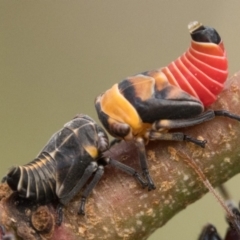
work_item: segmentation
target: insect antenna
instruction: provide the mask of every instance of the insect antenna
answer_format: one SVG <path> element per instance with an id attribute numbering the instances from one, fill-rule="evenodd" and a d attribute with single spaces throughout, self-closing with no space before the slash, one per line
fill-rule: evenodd
<path id="1" fill-rule="evenodd" d="M 226 219 L 230 226 L 237 231 L 239 237 L 240 239 L 240 233 L 239 235 L 240 229 L 240 213 L 239 208 L 237 208 L 236 204 L 231 200 L 232 198 L 229 193 L 229 192 L 225 186 L 224 185 L 220 185 L 218 188 L 226 203 L 226 204 L 230 210 L 231 210 L 234 215 L 234 219 L 229 218 L 229 216 L 226 216 Z M 232 223 L 235 222 L 235 224 Z"/>

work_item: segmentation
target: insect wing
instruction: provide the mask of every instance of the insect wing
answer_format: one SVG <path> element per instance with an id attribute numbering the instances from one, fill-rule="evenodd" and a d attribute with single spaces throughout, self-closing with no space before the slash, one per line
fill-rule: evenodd
<path id="1" fill-rule="evenodd" d="M 119 84 L 120 91 L 124 96 L 134 107 L 137 111 L 143 122 L 152 123 L 160 119 L 168 119 L 189 118 L 196 115 L 201 113 L 203 109 L 201 102 L 186 92 L 174 86 L 170 85 L 165 86 L 163 89 L 156 89 L 155 85 L 155 81 L 151 81 L 153 78 L 150 76 L 151 72 L 140 75 L 125 80 Z M 146 82 L 148 82 L 148 86 L 144 89 Z M 142 88 L 145 91 L 141 91 Z M 189 111 L 185 110 L 189 108 Z"/>
<path id="2" fill-rule="evenodd" d="M 83 119 L 74 119 L 74 120 L 66 124 L 61 134 L 65 137 L 58 139 L 58 146 L 60 143 L 61 149 L 60 147 L 55 156 L 58 161 L 57 164 L 57 183 L 56 192 L 58 197 L 61 198 L 65 197 L 76 185 L 79 182 L 90 162 L 94 160 L 94 159 L 91 153 L 94 152 L 94 157 L 97 157 L 98 155 L 95 144 L 97 139 L 95 131 L 94 125 Z"/>

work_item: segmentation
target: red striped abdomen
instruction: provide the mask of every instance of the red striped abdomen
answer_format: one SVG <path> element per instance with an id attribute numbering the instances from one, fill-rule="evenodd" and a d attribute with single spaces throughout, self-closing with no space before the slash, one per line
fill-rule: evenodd
<path id="1" fill-rule="evenodd" d="M 200 99 L 205 106 L 209 105 L 216 101 L 217 95 L 223 90 L 224 84 L 227 78 L 228 74 L 228 66 L 226 54 L 222 40 L 219 44 L 208 42 L 199 42 L 192 40 L 190 48 L 181 56 L 176 60 L 171 63 L 166 67 L 162 68 L 161 70 L 167 78 L 170 84 L 177 86 L 191 95 Z"/>

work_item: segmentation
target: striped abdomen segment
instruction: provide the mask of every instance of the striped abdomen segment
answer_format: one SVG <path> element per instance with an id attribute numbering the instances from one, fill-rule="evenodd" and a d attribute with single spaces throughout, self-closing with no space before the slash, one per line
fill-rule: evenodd
<path id="1" fill-rule="evenodd" d="M 228 75 L 228 65 L 226 55 L 222 40 L 218 43 L 210 42 L 203 42 L 192 40 L 190 48 L 181 56 L 176 60 L 171 63 L 166 67 L 162 68 L 161 70 L 167 78 L 170 84 L 174 85 L 178 87 L 201 100 L 205 107 L 215 102 L 217 95 L 222 91 L 223 87 Z"/>
<path id="2" fill-rule="evenodd" d="M 56 166 L 55 160 L 54 160 L 46 153 L 41 153 L 40 156 L 28 164 L 23 166 L 19 166 L 14 168 L 8 173 L 7 178 L 7 182 L 12 189 L 13 190 L 18 192 L 19 196 L 40 202 L 45 203 L 53 200 L 56 196 L 55 192 L 56 186 L 55 172 Z"/>

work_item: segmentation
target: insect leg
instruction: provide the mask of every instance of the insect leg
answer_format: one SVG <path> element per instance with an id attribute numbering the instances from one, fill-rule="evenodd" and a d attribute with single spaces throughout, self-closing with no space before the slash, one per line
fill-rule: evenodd
<path id="1" fill-rule="evenodd" d="M 147 183 L 143 180 L 138 172 L 134 169 L 116 160 L 112 159 L 110 159 L 109 164 L 115 167 L 132 176 L 141 184 L 144 189 L 147 185 Z"/>
<path id="2" fill-rule="evenodd" d="M 110 147 L 110 148 L 114 145 L 119 143 L 123 140 L 119 139 L 116 139 L 116 138 L 112 140 L 109 145 Z"/>
<path id="3" fill-rule="evenodd" d="M 216 110 L 218 111 L 214 111 L 215 116 L 222 116 L 234 119 L 240 121 L 240 116 L 238 115 L 232 114 L 231 112 L 224 110 Z"/>
<path id="4" fill-rule="evenodd" d="M 145 148 L 144 140 L 141 138 L 137 138 L 135 142 L 138 150 L 138 152 L 140 163 L 144 177 L 146 178 L 148 186 L 148 189 L 149 191 L 154 189 L 156 188 L 154 183 L 150 175 L 148 168 L 146 153 Z"/>
<path id="5" fill-rule="evenodd" d="M 162 129 L 160 128 L 167 129 L 182 128 L 196 125 L 212 119 L 215 117 L 215 114 L 213 110 L 209 110 L 193 118 L 183 119 L 165 120 L 160 120 L 155 122 L 154 124 L 154 128 L 157 130 Z"/>
<path id="6" fill-rule="evenodd" d="M 85 170 L 82 176 L 75 186 L 73 187 L 71 191 L 70 191 L 65 195 L 63 196 L 62 197 L 60 193 L 59 200 L 61 204 L 65 205 L 79 192 L 89 179 L 96 170 L 97 168 L 97 163 L 95 162 L 91 162 Z"/>
<path id="7" fill-rule="evenodd" d="M 100 165 L 95 173 L 93 178 L 90 183 L 89 183 L 85 189 L 82 194 L 80 206 L 78 213 L 78 214 L 85 215 L 85 203 L 87 198 L 99 181 L 104 173 L 104 166 L 102 166 Z"/>
<path id="8" fill-rule="evenodd" d="M 210 120 L 217 116 L 222 116 L 234 119 L 238 121 L 240 121 L 240 116 L 238 115 L 233 114 L 225 110 L 215 110 L 217 111 L 211 110 L 207 110 L 209 111 L 204 112 L 196 117 L 187 119 L 166 120 L 160 120 L 155 122 L 154 124 L 154 128 L 157 130 L 162 129 L 160 128 L 170 129 L 187 127 L 196 125 Z"/>
<path id="9" fill-rule="evenodd" d="M 57 206 L 57 207 L 56 211 L 57 215 L 56 225 L 59 226 L 60 226 L 63 220 L 63 204 L 59 203 Z"/>
<path id="10" fill-rule="evenodd" d="M 191 137 L 182 133 L 183 132 L 166 133 L 162 133 L 158 131 L 152 130 L 148 133 L 147 139 L 148 138 L 150 140 L 162 140 L 179 141 L 186 141 L 191 142 L 203 148 L 204 148 L 207 141 L 205 140 L 199 140 Z"/>

